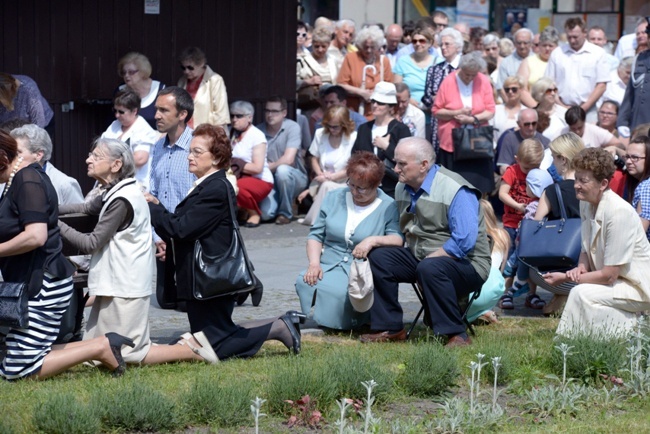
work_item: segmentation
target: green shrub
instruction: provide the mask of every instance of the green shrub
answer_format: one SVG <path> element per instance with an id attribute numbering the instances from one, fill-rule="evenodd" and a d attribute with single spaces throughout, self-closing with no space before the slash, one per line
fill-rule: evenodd
<path id="1" fill-rule="evenodd" d="M 417 396 L 424 397 L 428 397 L 439 396 L 455 385 L 459 374 L 458 361 L 455 355 L 439 345 L 427 343 L 422 343 L 413 347 L 411 352 L 408 354 L 404 363 L 404 368 L 398 378 L 398 382 L 404 389 L 406 393 Z"/>
<path id="2" fill-rule="evenodd" d="M 169 430 L 178 426 L 174 402 L 160 392 L 139 382 L 133 383 L 120 383 L 112 390 L 108 390 L 94 398 L 97 410 L 101 415 L 103 424 L 110 429 L 122 429 L 130 431 L 152 431 Z"/>
<path id="3" fill-rule="evenodd" d="M 203 374 L 196 379 L 182 400 L 188 408 L 192 423 L 214 424 L 224 427 L 231 427 L 236 426 L 247 420 L 250 415 L 250 404 L 253 397 L 251 381 L 236 379 L 224 379 Z"/>
<path id="4" fill-rule="evenodd" d="M 626 341 L 622 339 L 610 338 L 605 338 L 601 336 L 585 335 L 577 335 L 570 338 L 560 338 L 554 346 L 560 343 L 565 343 L 572 348 L 567 358 L 567 377 L 578 379 L 587 382 L 600 382 L 600 374 L 611 375 L 617 375 L 621 369 L 625 369 L 627 360 Z M 562 375 L 563 365 L 562 353 L 558 350 L 554 349 L 551 355 L 553 373 L 559 376 Z"/>
<path id="5" fill-rule="evenodd" d="M 73 395 L 53 392 L 45 396 L 43 400 L 34 406 L 33 417 L 34 423 L 38 430 L 50 434 L 78 434 L 89 433 L 93 434 L 101 431 L 101 423 L 100 419 L 91 405 L 83 404 L 77 401 Z M 0 431 L 5 432 L 13 432 L 5 429 L 0 426 Z"/>
<path id="6" fill-rule="evenodd" d="M 336 397 L 341 398 L 361 399 L 366 398 L 367 390 L 361 383 L 365 381 L 373 380 L 378 384 L 372 393 L 378 401 L 385 400 L 392 392 L 396 379 L 397 374 L 391 369 L 387 361 L 381 360 L 367 352 L 361 352 L 358 347 L 343 346 L 335 348 L 331 351 L 323 355 L 320 361 L 324 366 L 325 370 L 324 374 L 334 384 Z"/>
<path id="7" fill-rule="evenodd" d="M 270 369 L 266 392 L 261 395 L 268 401 L 268 408 L 271 413 L 287 415 L 291 412 L 291 408 L 284 400 L 297 400 L 306 395 L 310 396 L 311 400 L 316 402 L 319 410 L 323 407 L 334 405 L 336 398 L 336 383 L 326 376 L 323 365 L 319 359 L 301 356 L 302 357 L 290 357 L 281 360 L 281 364 Z"/>

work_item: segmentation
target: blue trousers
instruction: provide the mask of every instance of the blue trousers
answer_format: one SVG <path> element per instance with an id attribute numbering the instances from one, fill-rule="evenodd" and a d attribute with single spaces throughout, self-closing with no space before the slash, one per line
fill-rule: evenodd
<path id="1" fill-rule="evenodd" d="M 274 186 L 271 192 L 260 204 L 261 216 L 262 220 L 269 220 L 273 219 L 279 215 L 283 215 L 290 219 L 293 217 L 292 210 L 292 206 L 296 198 L 307 186 L 308 179 L 306 174 L 299 170 L 290 166 L 284 164 L 277 167 L 274 176 Z"/>

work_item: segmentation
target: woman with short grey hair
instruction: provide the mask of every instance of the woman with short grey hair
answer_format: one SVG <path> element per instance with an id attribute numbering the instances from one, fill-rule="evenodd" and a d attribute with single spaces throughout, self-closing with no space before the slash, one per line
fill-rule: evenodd
<path id="1" fill-rule="evenodd" d="M 517 75 L 523 78 L 526 84 L 526 88 L 522 91 L 522 101 L 527 107 L 535 107 L 535 101 L 530 92 L 531 87 L 544 75 L 548 61 L 553 50 L 558 47 L 559 33 L 554 27 L 549 26 L 544 29 L 540 35 L 539 49 L 537 54 L 532 55 L 522 61 L 519 68 Z"/>
<path id="2" fill-rule="evenodd" d="M 379 27 L 373 25 L 359 31 L 355 39 L 355 44 L 358 48 L 358 52 L 350 52 L 345 56 L 337 78 L 337 84 L 343 87 L 349 94 L 348 103 L 348 108 L 358 111 L 366 116 L 369 121 L 373 119 L 370 103 L 370 99 L 376 84 L 381 81 L 392 82 L 394 77 L 389 59 L 380 54 L 380 48 L 384 35 Z"/>

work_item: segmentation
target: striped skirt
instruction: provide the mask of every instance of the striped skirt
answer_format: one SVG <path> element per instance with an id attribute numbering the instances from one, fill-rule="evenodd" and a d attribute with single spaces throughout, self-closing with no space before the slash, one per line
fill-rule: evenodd
<path id="1" fill-rule="evenodd" d="M 39 372 L 45 357 L 51 350 L 52 345 L 59 333 L 61 319 L 70 302 L 73 291 L 73 278 L 58 279 L 48 273 L 44 273 L 42 288 L 36 297 L 28 301 L 29 326 L 25 329 L 11 329 L 6 337 L 6 356 L 0 367 L 0 375 L 9 381 L 29 376 Z"/>

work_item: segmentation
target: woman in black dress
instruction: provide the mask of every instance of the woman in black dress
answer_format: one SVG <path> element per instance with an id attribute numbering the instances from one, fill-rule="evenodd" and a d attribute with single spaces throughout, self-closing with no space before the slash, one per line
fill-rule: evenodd
<path id="1" fill-rule="evenodd" d="M 165 259 L 169 262 L 175 262 L 176 282 L 166 282 L 165 291 L 175 291 L 179 300 L 185 300 L 192 335 L 183 336 L 212 358 L 222 360 L 232 357 L 250 357 L 256 354 L 266 340 L 279 340 L 295 353 L 299 353 L 301 343 L 298 323 L 304 320 L 305 316 L 295 311 L 287 312 L 284 316 L 237 325 L 231 320 L 236 299 L 234 295 L 219 297 L 206 300 L 196 300 L 192 293 L 192 273 L 195 240 L 200 239 L 205 255 L 216 256 L 229 248 L 231 242 L 234 222 L 231 217 L 231 207 L 235 207 L 235 193 L 226 178 L 226 171 L 230 166 L 232 151 L 229 139 L 221 127 L 203 124 L 194 131 L 189 154 L 189 171 L 196 175 L 197 180 L 187 196 L 176 208 L 174 213 L 168 212 L 154 196 L 146 195 L 150 208 L 152 224 L 159 235 L 172 246 L 172 255 Z"/>
<path id="2" fill-rule="evenodd" d="M 16 140 L 0 129 L 0 181 L 6 184 L 0 200 L 0 270 L 6 282 L 26 283 L 29 290 L 28 312 L 30 324 L 24 329 L 11 328 L 6 336 L 7 353 L 0 367 L 0 376 L 8 380 L 30 377 L 41 379 L 49 377 L 85 361 L 97 360 L 118 375 L 124 372 L 125 365 L 120 352 L 122 345 L 134 346 L 131 340 L 112 333 L 87 341 L 57 346 L 52 345 L 58 335 L 62 316 L 69 304 L 73 291 L 72 276 L 74 269 L 61 253 L 61 240 L 58 225 L 58 201 L 56 192 L 41 166 L 36 163 L 27 165 L 18 153 Z"/>

